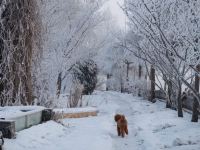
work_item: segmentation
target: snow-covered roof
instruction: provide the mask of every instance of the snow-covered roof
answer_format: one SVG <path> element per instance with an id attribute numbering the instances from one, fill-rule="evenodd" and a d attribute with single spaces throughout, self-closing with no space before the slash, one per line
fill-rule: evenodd
<path id="1" fill-rule="evenodd" d="M 45 107 L 39 106 L 7 106 L 5 107 L 0 107 L 0 118 L 3 118 L 10 119 L 26 115 L 36 112 L 41 111 L 45 109 Z"/>

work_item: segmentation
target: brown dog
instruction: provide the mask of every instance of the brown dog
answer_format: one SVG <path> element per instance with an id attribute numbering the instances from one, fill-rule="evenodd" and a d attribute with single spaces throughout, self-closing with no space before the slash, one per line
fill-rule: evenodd
<path id="1" fill-rule="evenodd" d="M 114 118 L 117 123 L 117 128 L 118 136 L 120 136 L 124 137 L 126 132 L 127 136 L 128 134 L 128 124 L 126 119 L 124 115 L 116 114 Z"/>

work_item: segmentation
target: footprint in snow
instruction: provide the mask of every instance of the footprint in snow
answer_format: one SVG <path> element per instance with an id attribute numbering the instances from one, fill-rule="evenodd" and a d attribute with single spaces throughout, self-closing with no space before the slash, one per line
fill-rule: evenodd
<path id="1" fill-rule="evenodd" d="M 117 135 L 113 134 L 114 133 L 109 133 L 110 137 L 113 138 L 117 138 Z"/>
<path id="2" fill-rule="evenodd" d="M 169 128 L 175 127 L 176 125 L 165 123 L 167 124 L 160 125 L 156 127 L 157 128 L 153 130 L 153 133 L 156 133 Z"/>
<path id="3" fill-rule="evenodd" d="M 41 136 L 41 139 L 45 139 L 45 136 Z"/>
<path id="4" fill-rule="evenodd" d="M 144 130 L 140 127 L 137 127 L 138 132 L 139 131 L 140 131 Z"/>
<path id="5" fill-rule="evenodd" d="M 144 140 L 141 140 L 137 141 L 139 145 L 142 145 L 144 142 Z"/>

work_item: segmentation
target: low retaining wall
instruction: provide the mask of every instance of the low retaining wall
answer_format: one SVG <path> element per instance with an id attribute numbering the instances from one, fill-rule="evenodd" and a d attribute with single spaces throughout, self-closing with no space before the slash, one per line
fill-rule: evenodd
<path id="1" fill-rule="evenodd" d="M 65 118 L 82 118 L 92 116 L 97 116 L 98 110 L 94 107 L 89 107 L 85 108 L 76 108 L 60 109 L 56 109 L 54 110 L 55 114 L 54 118 L 55 120 Z"/>
<path id="2" fill-rule="evenodd" d="M 69 113 L 63 114 L 63 118 L 82 118 L 92 116 L 97 116 L 97 112 L 83 112 L 79 113 Z"/>

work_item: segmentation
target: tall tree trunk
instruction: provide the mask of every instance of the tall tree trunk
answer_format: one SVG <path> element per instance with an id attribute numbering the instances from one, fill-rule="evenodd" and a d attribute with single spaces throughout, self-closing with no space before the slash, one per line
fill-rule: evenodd
<path id="1" fill-rule="evenodd" d="M 139 65 L 139 80 L 141 78 L 142 74 L 142 67 L 143 66 Z"/>
<path id="2" fill-rule="evenodd" d="M 120 84 L 121 88 L 121 93 L 124 93 L 124 85 L 122 79 Z"/>
<path id="3" fill-rule="evenodd" d="M 56 94 L 58 99 L 59 97 L 61 92 L 62 82 L 62 73 L 61 71 L 58 75 L 57 84 L 57 93 Z"/>
<path id="4" fill-rule="evenodd" d="M 150 75 L 150 82 L 151 86 L 150 93 L 150 99 L 149 99 L 152 103 L 155 98 L 155 70 L 153 66 L 151 66 Z"/>
<path id="5" fill-rule="evenodd" d="M 108 81 L 111 77 L 111 75 L 109 74 L 107 74 L 107 78 L 106 91 L 110 90 L 109 89 L 108 85 Z"/>
<path id="6" fill-rule="evenodd" d="M 194 122 L 198 122 L 198 112 L 199 114 L 198 110 L 199 106 L 199 103 L 196 97 L 194 97 L 193 106 L 192 120 L 190 121 Z M 195 88 L 196 92 L 199 92 L 199 77 L 197 73 L 196 72 L 195 79 Z M 197 66 L 197 71 L 200 72 L 200 65 Z"/>
<path id="7" fill-rule="evenodd" d="M 167 85 L 165 79 L 164 82 L 164 91 L 167 91 Z"/>
<path id="8" fill-rule="evenodd" d="M 139 65 L 138 72 L 139 79 L 141 79 L 142 73 L 142 67 L 143 66 Z M 139 87 L 138 91 L 138 95 L 140 98 L 141 94 L 141 89 Z"/>
<path id="9" fill-rule="evenodd" d="M 108 89 L 109 91 L 108 86 L 109 74 L 107 74 L 107 78 L 106 87 L 106 91 L 108 91 Z"/>
<path id="10" fill-rule="evenodd" d="M 131 63 L 127 62 L 127 74 L 126 72 L 127 76 L 126 74 L 126 80 L 129 81 L 129 72 L 130 64 Z"/>
<path id="11" fill-rule="evenodd" d="M 166 108 L 172 108 L 172 99 L 171 101 L 172 93 L 172 85 L 171 81 L 167 81 L 168 86 L 167 95 Z"/>
<path id="12" fill-rule="evenodd" d="M 36 24 L 37 21 L 36 2 L 35 0 L 32 1 L 17 0 L 13 1 L 5 1 L 5 4 L 1 11 L 2 11 L 1 16 L 0 39 L 0 51 L 1 58 L 0 62 L 1 74 L 0 88 L 1 90 L 0 95 L 1 105 L 13 105 L 13 104 L 17 105 L 21 104 L 26 105 L 32 104 L 33 97 L 32 74 L 32 62 L 34 58 L 32 56 L 35 49 L 34 44 L 37 39 L 35 39 L 37 33 Z"/>
<path id="13" fill-rule="evenodd" d="M 3 73 L 0 73 L 0 106 L 3 106 L 4 102 L 2 94 L 4 89 L 3 78 Z M 4 40 L 0 39 L 0 67 L 2 65 L 3 51 L 3 41 Z M 1 27 L 0 26 L 0 31 L 2 31 Z"/>
<path id="14" fill-rule="evenodd" d="M 122 94 L 124 91 L 124 85 L 122 75 L 120 75 L 120 86 L 121 90 L 120 88 Z"/>
<path id="15" fill-rule="evenodd" d="M 179 80 L 178 81 L 178 85 L 179 87 L 178 91 L 178 95 L 177 100 L 178 106 L 177 110 L 178 108 L 178 117 L 183 117 L 182 105 L 181 94 L 182 89 L 181 85 L 181 81 Z"/>

